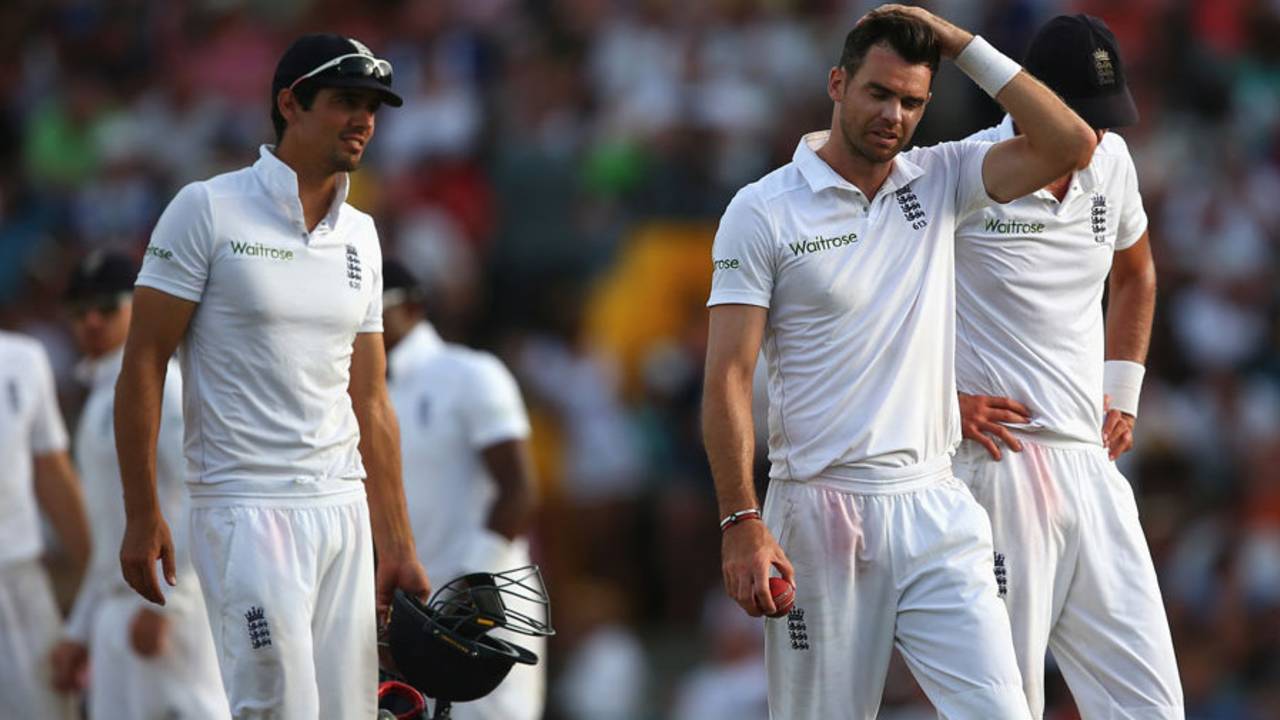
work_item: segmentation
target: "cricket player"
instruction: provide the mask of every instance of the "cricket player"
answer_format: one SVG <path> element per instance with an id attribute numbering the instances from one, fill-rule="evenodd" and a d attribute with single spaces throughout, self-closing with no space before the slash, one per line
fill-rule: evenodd
<path id="1" fill-rule="evenodd" d="M 999 591 L 1008 608 L 1024 688 L 1034 717 L 1043 715 L 1045 648 L 1050 646 L 1084 718 L 1183 718 L 1183 700 L 1171 638 L 1153 565 L 1138 519 L 1133 492 L 1112 461 L 1131 446 L 1155 302 L 1155 272 L 1135 169 L 1123 138 L 1106 130 L 1137 122 L 1115 38 L 1100 19 L 1079 15 L 1055 17 L 1034 37 L 1025 64 L 1098 132 L 1099 144 L 1089 165 L 1007 205 L 987 207 L 963 220 L 957 231 L 957 324 L 956 371 L 965 440 L 955 460 L 956 472 L 991 516 Z M 970 138 L 998 142 L 1020 136 L 1025 124 L 1007 116 L 1002 123 Z M 1105 326 L 1101 302 L 1109 271 L 1111 288 Z"/>
<path id="2" fill-rule="evenodd" d="M 422 290 L 408 270 L 396 260 L 384 260 L 384 339 L 387 345 L 390 395 L 399 421 L 408 513 L 423 565 L 438 583 L 469 573 L 506 571 L 531 564 L 526 534 L 535 506 L 532 463 L 528 442 L 530 426 L 518 386 L 508 369 L 495 356 L 443 341 L 425 315 Z M 542 718 L 546 691 L 546 638 L 519 636 L 500 630 L 494 633 L 535 652 L 541 661 L 535 665 L 517 664 L 499 687 L 481 700 L 456 704 L 451 711 L 455 720 L 537 720 Z"/>
<path id="3" fill-rule="evenodd" d="M 863 18 L 848 35 L 839 65 L 830 70 L 827 89 L 834 105 L 830 131 L 804 136 L 791 163 L 740 190 L 725 212 L 715 240 L 703 430 L 723 518 L 722 569 L 727 592 L 752 616 L 776 611 L 766 582 L 772 566 L 797 586 L 795 606 L 788 616 L 765 623 L 771 716 L 799 720 L 875 718 L 892 649 L 897 646 L 942 718 L 995 719 L 1030 717 L 993 572 L 990 526 L 984 512 L 951 470 L 951 456 L 961 438 L 954 377 L 954 232 L 958 219 L 982 207 L 1020 197 L 1087 163 L 1097 142 L 1092 130 L 1048 89 L 984 41 L 920 9 L 886 5 Z M 954 142 L 902 152 L 924 111 L 940 56 L 948 57 L 1008 110 L 1027 133 L 1000 143 Z M 752 484 L 751 385 L 757 353 L 763 343 L 769 378 L 771 483 L 762 522 Z"/>
<path id="4" fill-rule="evenodd" d="M 61 631 L 61 615 L 41 559 L 44 548 L 39 513 L 43 513 L 63 545 L 79 582 L 90 557 L 90 534 L 80 487 L 68 454 L 68 437 L 57 401 L 54 379 L 47 355 L 37 340 L 0 330 L 0 492 L 4 500 L 0 501 L 0 718 L 34 718 L 68 720 L 75 717 L 75 699 L 55 692 L 49 659 Z"/>
<path id="5" fill-rule="evenodd" d="M 358 41 L 335 35 L 307 35 L 294 42 L 276 65 L 271 101 L 279 144 L 262 147 L 255 165 L 183 187 L 158 220 L 140 272 L 116 399 L 115 425 L 128 522 L 120 554 L 128 584 L 152 602 L 164 603 L 154 569 L 160 558 L 167 583 L 176 584 L 174 545 L 156 497 L 156 444 L 167 361 L 179 345 L 191 515 L 191 554 L 202 587 L 226 691 L 234 718 L 352 719 L 376 716 L 376 606 L 388 606 L 396 587 L 425 597 L 429 587 L 412 539 L 404 505 L 396 420 L 386 392 L 381 309 L 381 253 L 373 219 L 345 203 L 350 180 L 374 132 L 376 114 L 383 102 L 398 107 L 402 101 L 391 89 L 392 67 Z"/>
<path id="6" fill-rule="evenodd" d="M 78 690 L 87 668 L 92 670 L 88 691 L 88 711 L 90 720 L 148 720 L 166 717 L 225 720 L 229 715 L 200 588 L 192 573 L 184 532 L 176 532 L 176 566 L 186 581 L 165 593 L 165 607 L 155 607 L 130 590 L 120 573 L 117 555 L 124 533 L 125 517 L 112 423 L 115 388 L 131 316 L 131 296 L 137 272 L 134 261 L 121 254 L 94 252 L 82 259 L 71 272 L 67 293 L 73 335 L 84 358 L 76 371 L 89 388 L 74 437 L 74 457 L 87 501 L 94 548 L 88 574 L 79 591 L 62 641 L 53 652 L 55 684 L 64 691 Z M 187 503 L 182 452 L 181 375 L 171 366 L 164 385 L 156 473 L 160 503 L 166 515 L 185 528 Z"/>

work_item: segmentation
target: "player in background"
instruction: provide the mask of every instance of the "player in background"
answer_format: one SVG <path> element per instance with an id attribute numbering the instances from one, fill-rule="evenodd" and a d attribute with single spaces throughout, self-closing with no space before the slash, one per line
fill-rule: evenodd
<path id="1" fill-rule="evenodd" d="M 186 457 L 192 505 L 190 524 L 192 558 L 203 590 L 224 684 L 235 718 L 348 720 L 376 716 L 376 607 L 388 607 L 396 587 L 425 597 L 430 588 L 417 556 L 404 505 L 396 421 L 387 393 L 381 310 L 381 252 L 373 220 L 345 202 L 350 179 L 374 133 L 376 114 L 382 104 L 402 104 L 391 88 L 392 67 L 357 41 L 337 35 L 306 35 L 293 43 L 278 62 L 270 95 L 278 145 L 262 147 L 253 166 L 185 186 L 164 211 L 152 235 L 134 295 L 133 316 L 116 393 L 115 426 L 128 521 L 120 556 L 128 584 L 152 602 L 164 603 L 155 572 L 159 558 L 168 584 L 176 584 L 173 544 L 156 496 L 156 444 L 168 358 L 181 346 Z"/>
<path id="2" fill-rule="evenodd" d="M 64 692 L 78 691 L 88 668 L 92 671 L 88 692 L 88 715 L 91 720 L 147 720 L 164 717 L 223 720 L 229 716 L 203 600 L 191 569 L 185 531 L 187 504 L 182 453 L 181 376 L 171 364 L 163 392 L 156 472 L 160 504 L 166 516 L 174 519 L 176 567 L 186 581 L 165 593 L 165 607 L 152 606 L 132 591 L 121 576 L 117 554 L 124 534 L 125 517 L 112 423 L 115 387 L 131 316 L 131 296 L 137 271 L 135 263 L 124 255 L 96 252 L 83 258 L 72 271 L 67 291 L 72 333 L 83 358 L 76 372 L 89 389 L 74 435 L 74 457 L 87 502 L 94 547 L 90 567 L 53 657 L 55 685 Z"/>
<path id="3" fill-rule="evenodd" d="M 67 451 L 68 437 L 57 401 L 54 379 L 47 354 L 36 340 L 0 330 L 0 494 L 0 662 L 0 718 L 43 718 L 62 720 L 75 717 L 75 699 L 55 693 L 49 659 L 60 633 L 61 615 L 41 557 L 44 548 L 40 520 L 41 512 L 52 526 L 70 560 L 77 585 L 89 562 L 90 534 L 80 487 Z"/>
<path id="4" fill-rule="evenodd" d="M 957 231 L 957 378 L 965 441 L 956 457 L 956 470 L 991 516 L 998 581 L 1009 611 L 1024 687 L 1034 716 L 1043 714 L 1045 647 L 1051 648 L 1084 718 L 1183 718 L 1183 701 L 1173 647 L 1154 568 L 1138 518 L 1133 492 L 1112 461 L 1131 446 L 1155 302 L 1155 271 L 1135 168 L 1123 138 L 1106 130 L 1131 125 L 1138 120 L 1114 36 L 1099 19 L 1077 14 L 1052 18 L 1033 40 L 1024 63 L 1099 133 L 1099 145 L 1088 167 L 1065 175 L 1013 203 L 987 208 L 967 218 Z M 970 138 L 997 142 L 1019 136 L 1024 124 L 1007 116 L 1002 123 Z M 1105 324 L 1101 301 L 1109 272 L 1110 291 Z"/>
<path id="5" fill-rule="evenodd" d="M 770 712 L 791 720 L 826 720 L 875 718 L 895 643 L 942 718 L 1029 718 L 1012 647 L 1008 618 L 996 594 L 989 520 L 951 470 L 951 454 L 961 439 L 954 378 L 954 229 L 959 218 L 980 207 L 1017 198 L 1089 162 L 1097 138 L 1049 89 L 982 40 L 919 8 L 886 5 L 863 18 L 850 33 L 826 87 L 834 104 L 830 131 L 805 135 L 789 164 L 740 190 L 725 212 L 715 240 L 703 418 L 704 436 L 722 514 L 722 571 L 727 592 L 752 616 L 776 611 L 766 583 L 772 566 L 797 585 L 795 607 L 787 617 L 765 622 Z M 902 152 L 924 112 L 940 56 L 950 58 L 1029 130 L 1026 135 L 1000 143 L 954 142 Z M 762 343 L 769 373 L 771 482 L 762 523 L 752 482 L 751 388 L 754 366 Z"/>
<path id="6" fill-rule="evenodd" d="M 493 355 L 443 341 L 425 315 L 423 291 L 408 270 L 393 258 L 384 260 L 383 316 L 389 375 L 389 390 L 400 424 L 406 502 L 421 561 L 431 577 L 441 584 L 469 572 L 511 570 L 531 563 L 526 534 L 535 508 L 533 469 L 528 443 L 530 427 L 519 389 L 509 370 Z M 517 664 L 496 691 L 478 701 L 454 704 L 452 716 L 458 720 L 536 720 L 542 717 L 546 691 L 546 640 L 496 631 L 496 635 L 516 642 L 539 655 L 537 665 Z"/>

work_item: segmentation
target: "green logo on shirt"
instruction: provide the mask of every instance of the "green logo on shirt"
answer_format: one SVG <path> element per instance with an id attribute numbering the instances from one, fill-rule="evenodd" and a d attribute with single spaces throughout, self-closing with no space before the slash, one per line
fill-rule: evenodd
<path id="1" fill-rule="evenodd" d="M 294 259 L 294 254 L 292 250 L 282 249 L 270 247 L 260 243 L 255 244 L 235 242 L 234 240 L 230 243 L 233 254 L 244 255 L 254 257 L 262 257 L 287 261 Z"/>
<path id="2" fill-rule="evenodd" d="M 825 238 L 817 235 L 813 240 L 804 240 L 788 244 L 796 257 L 808 253 L 813 253 L 854 244 L 859 239 L 855 232 L 844 235 Z"/>
<path id="3" fill-rule="evenodd" d="M 152 245 L 147 245 L 143 255 L 158 258 L 165 260 L 172 260 L 173 256 L 172 251 Z"/>
<path id="4" fill-rule="evenodd" d="M 1043 232 L 1045 228 L 1044 223 L 1031 223 L 1014 220 L 1003 221 L 999 218 L 989 218 L 986 223 L 985 228 L 987 232 L 1009 235 L 1034 234 Z"/>
<path id="5" fill-rule="evenodd" d="M 740 265 L 740 261 L 736 258 L 731 258 L 727 259 L 713 259 L 713 270 L 739 269 Z"/>

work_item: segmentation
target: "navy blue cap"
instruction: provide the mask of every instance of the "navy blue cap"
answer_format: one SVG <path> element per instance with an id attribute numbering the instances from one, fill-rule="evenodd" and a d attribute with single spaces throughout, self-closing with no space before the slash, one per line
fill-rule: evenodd
<path id="1" fill-rule="evenodd" d="M 1119 128 L 1135 124 L 1138 120 L 1138 112 L 1126 82 L 1126 75 L 1114 34 L 1101 19 L 1084 14 L 1055 16 L 1043 26 L 1032 40 L 1023 63 L 1025 69 L 1054 91 L 1087 123 L 1095 129 Z"/>
<path id="2" fill-rule="evenodd" d="M 272 85 L 272 98 L 276 97 L 281 89 L 290 87 L 299 79 L 330 61 L 340 57 L 358 55 L 368 59 L 365 63 L 354 57 L 355 62 L 331 67 L 302 81 L 320 87 L 347 87 L 375 90 L 387 106 L 400 107 L 403 103 L 402 98 L 391 90 L 392 73 L 390 63 L 375 56 L 369 48 L 355 39 L 331 33 L 305 35 L 297 39 L 282 55 L 276 67 Z M 385 73 L 373 71 L 375 67 L 385 69 Z"/>

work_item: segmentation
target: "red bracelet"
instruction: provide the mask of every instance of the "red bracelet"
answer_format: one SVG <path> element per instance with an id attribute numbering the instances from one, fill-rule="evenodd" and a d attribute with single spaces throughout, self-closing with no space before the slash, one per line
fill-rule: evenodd
<path id="1" fill-rule="evenodd" d="M 758 520 L 762 519 L 761 511 L 757 508 L 750 508 L 729 514 L 720 521 L 720 528 L 722 532 L 744 520 L 754 519 Z"/>

